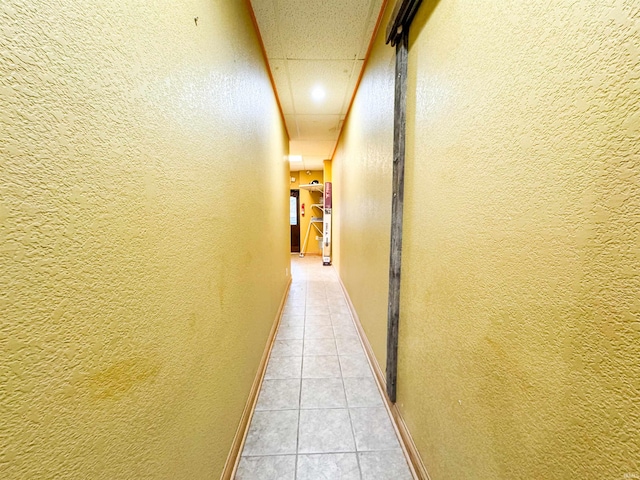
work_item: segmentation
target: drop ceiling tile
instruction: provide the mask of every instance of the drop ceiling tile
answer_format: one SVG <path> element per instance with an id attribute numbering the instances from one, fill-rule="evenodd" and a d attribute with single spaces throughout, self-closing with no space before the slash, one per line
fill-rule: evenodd
<path id="1" fill-rule="evenodd" d="M 284 115 L 295 113 L 287 69 L 286 60 L 278 59 L 270 59 L 269 63 L 276 87 L 277 92 Z"/>
<path id="2" fill-rule="evenodd" d="M 382 8 L 383 0 L 371 0 L 371 7 L 369 16 L 367 20 L 365 30 L 362 39 L 360 50 L 358 55 L 358 59 L 364 60 L 368 49 L 369 44 L 373 35 L 376 24 Z M 387 28 L 382 24 L 380 28 Z"/>
<path id="3" fill-rule="evenodd" d="M 285 115 L 285 121 L 289 135 L 291 141 L 300 137 L 298 127 L 297 120 L 295 115 Z"/>
<path id="4" fill-rule="evenodd" d="M 319 140 L 317 141 L 290 141 L 290 152 L 293 154 L 299 154 L 305 156 L 319 156 L 327 159 L 333 152 L 335 145 L 335 141 L 331 140 L 325 141 Z"/>
<path id="5" fill-rule="evenodd" d="M 340 112 L 343 116 L 346 115 L 349 106 L 351 102 L 351 99 L 354 93 L 360 73 L 364 65 L 364 60 L 358 60 L 353 62 L 352 72 L 345 90 L 346 92 Z"/>
<path id="6" fill-rule="evenodd" d="M 251 0 L 251 4 L 257 21 L 260 33 L 268 58 L 284 58 L 284 52 L 282 46 L 282 42 L 279 33 L 278 16 L 277 18 L 274 0 Z"/>
<path id="7" fill-rule="evenodd" d="M 353 61 L 321 61 L 299 60 L 288 60 L 290 80 L 293 91 L 293 100 L 296 114 L 339 114 L 346 94 L 353 66 Z M 320 85 L 326 90 L 326 98 L 321 102 L 316 103 L 311 96 L 311 91 L 316 85 Z"/>
<path id="8" fill-rule="evenodd" d="M 297 115 L 296 119 L 299 130 L 299 135 L 298 139 L 303 140 L 337 140 L 339 132 L 339 127 L 340 115 Z"/>
<path id="9" fill-rule="evenodd" d="M 305 170 L 324 170 L 324 160 L 330 157 L 325 158 L 319 157 L 313 157 L 309 158 L 304 158 L 303 163 Z"/>
<path id="10" fill-rule="evenodd" d="M 360 52 L 365 23 L 368 18 L 370 9 L 370 0 L 274 0 L 276 4 L 276 10 L 277 20 L 286 58 L 293 59 L 355 59 Z"/>

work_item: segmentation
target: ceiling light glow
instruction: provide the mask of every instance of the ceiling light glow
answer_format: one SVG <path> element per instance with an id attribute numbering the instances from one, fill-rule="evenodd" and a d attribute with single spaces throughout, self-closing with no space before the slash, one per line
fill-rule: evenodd
<path id="1" fill-rule="evenodd" d="M 311 94 L 313 100 L 317 103 L 321 102 L 325 99 L 326 95 L 326 91 L 325 90 L 321 85 L 317 85 L 312 89 Z"/>

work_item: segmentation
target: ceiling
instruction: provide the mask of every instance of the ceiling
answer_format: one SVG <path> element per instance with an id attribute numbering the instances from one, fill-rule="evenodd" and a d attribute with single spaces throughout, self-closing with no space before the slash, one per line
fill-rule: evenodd
<path id="1" fill-rule="evenodd" d="M 290 138 L 290 155 L 303 157 L 301 161 L 291 161 L 291 170 L 322 170 L 324 160 L 331 158 L 359 78 L 373 33 L 383 4 L 383 0 L 251 0 L 252 5 Z"/>

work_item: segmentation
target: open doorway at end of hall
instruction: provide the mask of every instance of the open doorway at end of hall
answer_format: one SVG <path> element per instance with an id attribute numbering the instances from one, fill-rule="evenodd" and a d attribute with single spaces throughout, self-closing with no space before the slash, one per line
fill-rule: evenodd
<path id="1" fill-rule="evenodd" d="M 299 201 L 300 191 L 297 189 L 290 189 L 290 217 L 291 239 L 291 253 L 300 253 L 300 218 Z"/>

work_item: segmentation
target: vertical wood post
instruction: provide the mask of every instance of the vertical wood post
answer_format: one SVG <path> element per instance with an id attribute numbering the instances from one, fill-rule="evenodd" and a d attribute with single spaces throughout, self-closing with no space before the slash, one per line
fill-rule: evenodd
<path id="1" fill-rule="evenodd" d="M 396 45 L 394 141 L 393 161 L 391 241 L 390 257 L 387 350 L 386 379 L 388 396 L 392 402 L 396 402 L 397 366 L 398 334 L 400 298 L 401 268 L 403 213 L 405 152 L 407 75 L 408 57 L 408 31 L 405 29 Z"/>
<path id="2" fill-rule="evenodd" d="M 422 0 L 398 0 L 387 28 L 386 42 L 396 47 L 394 121 L 393 174 L 393 185 L 389 283 L 386 377 L 387 394 L 391 402 L 395 403 L 397 390 L 398 337 L 399 325 L 403 219 L 404 184 L 406 117 L 409 27 L 420 5 Z"/>

